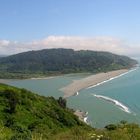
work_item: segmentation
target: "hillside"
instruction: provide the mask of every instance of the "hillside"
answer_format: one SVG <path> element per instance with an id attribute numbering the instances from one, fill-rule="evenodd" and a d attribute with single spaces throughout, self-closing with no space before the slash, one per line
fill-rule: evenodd
<path id="1" fill-rule="evenodd" d="M 0 57 L 7 57 L 9 55 L 0 55 Z"/>
<path id="2" fill-rule="evenodd" d="M 83 51 L 75 51 L 71 49 L 47 49 L 45 50 L 35 51 L 31 51 L 18 54 L 9 56 L 8 57 L 0 58 L 0 78 L 15 78 L 13 77 L 19 78 L 33 76 L 41 75 L 62 74 L 76 72 L 96 72 L 114 70 L 124 68 L 129 68 L 136 64 L 137 63 L 136 61 L 129 58 L 129 57 L 117 55 L 107 52 L 86 51 L 82 50 Z"/>
<path id="3" fill-rule="evenodd" d="M 69 130 L 69 129 L 74 127 L 85 128 L 91 128 L 84 124 L 83 122 L 79 121 L 78 117 L 74 115 L 72 110 L 68 109 L 65 104 L 65 100 L 60 100 L 61 98 L 57 100 L 56 100 L 52 97 L 44 97 L 31 93 L 31 92 L 24 89 L 20 89 L 9 86 L 2 84 L 0 84 L 0 134 L 0 140 L 6 138 L 6 140 L 10 139 L 15 140 L 19 140 L 21 136 L 22 137 L 27 140 L 32 138 L 30 137 L 32 136 L 37 138 L 40 133 L 42 138 L 49 138 L 58 133 Z M 2 130 L 3 133 L 1 133 Z"/>
<path id="4" fill-rule="evenodd" d="M 0 136 L 0 140 L 140 140 L 140 127 L 136 124 L 129 124 L 125 121 L 121 121 L 120 123 L 115 125 L 113 124 L 108 125 L 103 129 L 98 129 L 92 128 L 79 120 L 73 113 L 73 111 L 67 108 L 64 100 L 59 100 L 63 98 L 60 98 L 57 100 L 52 97 L 46 97 L 40 96 L 24 89 L 20 89 L 3 84 L 0 84 Z"/>

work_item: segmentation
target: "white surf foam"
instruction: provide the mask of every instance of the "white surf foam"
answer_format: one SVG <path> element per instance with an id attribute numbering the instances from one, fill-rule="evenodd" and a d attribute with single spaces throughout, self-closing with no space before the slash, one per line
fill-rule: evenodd
<path id="1" fill-rule="evenodd" d="M 87 120 L 88 118 L 89 117 L 84 117 L 84 122 L 88 124 Z"/>
<path id="2" fill-rule="evenodd" d="M 85 113 L 86 116 L 84 118 L 84 122 L 88 124 L 88 112 Z"/>
<path id="3" fill-rule="evenodd" d="M 133 69 L 132 69 L 127 72 L 124 73 L 114 77 L 110 78 L 109 79 L 96 84 L 97 85 L 90 86 L 87 88 L 86 89 L 94 88 L 95 87 L 101 85 L 114 79 L 118 78 L 131 72 L 136 70 L 137 68 Z"/>
<path id="4" fill-rule="evenodd" d="M 128 113 L 132 113 L 131 112 L 128 107 L 127 107 L 123 104 L 116 100 L 109 97 L 104 96 L 100 95 L 93 94 L 95 97 L 100 98 L 104 100 L 108 101 L 116 105 L 117 106 L 122 110 Z"/>
<path id="5" fill-rule="evenodd" d="M 79 94 L 78 90 L 74 95 L 74 96 L 78 96 Z"/>

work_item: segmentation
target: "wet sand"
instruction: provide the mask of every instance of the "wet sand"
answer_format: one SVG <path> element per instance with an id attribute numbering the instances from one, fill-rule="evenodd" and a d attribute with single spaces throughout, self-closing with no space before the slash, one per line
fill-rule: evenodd
<path id="1" fill-rule="evenodd" d="M 5 79 L 0 79 L 0 83 L 6 84 L 6 83 L 10 81 L 11 80 Z"/>
<path id="2" fill-rule="evenodd" d="M 29 78 L 32 80 L 44 80 L 42 79 L 47 80 L 45 79 L 49 80 L 47 79 L 52 79 L 56 77 L 57 76 L 49 76 L 51 77 L 47 76 L 49 77 L 45 77 L 33 78 Z"/>
<path id="3" fill-rule="evenodd" d="M 93 75 L 87 77 L 82 79 L 73 81 L 73 82 L 65 87 L 61 88 L 60 91 L 62 91 L 64 94 L 64 98 L 65 98 L 78 94 L 76 93 L 82 89 L 87 88 L 91 86 L 94 86 L 104 81 L 108 80 L 112 78 L 120 75 L 129 71 L 128 69 L 122 69 L 120 70 L 112 71 L 104 73 L 100 73 Z"/>

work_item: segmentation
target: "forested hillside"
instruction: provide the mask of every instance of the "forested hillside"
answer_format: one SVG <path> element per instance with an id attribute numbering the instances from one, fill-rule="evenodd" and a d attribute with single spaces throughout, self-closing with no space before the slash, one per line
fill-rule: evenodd
<path id="1" fill-rule="evenodd" d="M 36 51 L 31 51 L 18 54 L 2 58 L 0 58 L 0 73 L 4 73 L 0 75 L 1 78 L 11 73 L 17 74 L 17 76 L 21 74 L 49 74 L 60 74 L 76 72 L 96 72 L 114 70 L 124 68 L 129 68 L 136 64 L 137 63 L 136 61 L 129 58 L 129 57 L 117 55 L 107 52 L 86 51 L 82 50 L 83 51 L 75 51 L 71 49 L 48 49 L 44 50 Z M 8 73 L 4 75 L 5 72 Z"/>

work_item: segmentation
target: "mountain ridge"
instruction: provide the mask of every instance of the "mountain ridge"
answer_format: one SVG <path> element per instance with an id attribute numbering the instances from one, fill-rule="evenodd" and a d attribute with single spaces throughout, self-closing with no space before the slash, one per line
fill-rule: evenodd
<path id="1" fill-rule="evenodd" d="M 41 74 L 43 75 L 58 74 L 74 73 L 78 72 L 100 72 L 121 69 L 125 68 L 129 68 L 138 63 L 134 60 L 126 56 L 117 55 L 112 53 L 106 52 L 102 52 L 85 50 L 75 51 L 72 49 L 66 49 L 60 48 L 58 49 L 46 49 L 37 51 L 33 51 L 25 52 L 17 54 L 2 58 L 0 58 L 0 73 L 3 72 L 19 74 Z"/>

